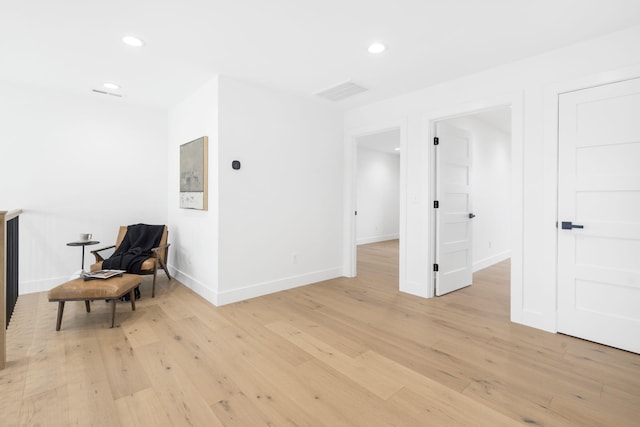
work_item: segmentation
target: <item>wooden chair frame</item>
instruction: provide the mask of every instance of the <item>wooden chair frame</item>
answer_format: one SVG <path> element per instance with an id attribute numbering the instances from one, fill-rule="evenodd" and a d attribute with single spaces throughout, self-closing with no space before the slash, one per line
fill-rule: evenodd
<path id="1" fill-rule="evenodd" d="M 149 259 L 154 259 L 153 268 L 148 270 L 141 270 L 140 275 L 148 275 L 153 274 L 152 297 L 155 297 L 155 289 L 158 266 L 163 269 L 169 280 L 172 280 L 167 265 L 168 253 L 170 244 L 167 243 L 168 237 L 168 230 L 166 226 L 165 227 L 159 247 L 152 248 L 152 254 Z M 96 263 L 105 261 L 105 259 L 99 252 L 110 249 L 117 249 L 122 242 L 126 233 L 127 226 L 121 226 L 119 232 L 116 242 L 117 244 L 90 251 L 95 257 Z"/>

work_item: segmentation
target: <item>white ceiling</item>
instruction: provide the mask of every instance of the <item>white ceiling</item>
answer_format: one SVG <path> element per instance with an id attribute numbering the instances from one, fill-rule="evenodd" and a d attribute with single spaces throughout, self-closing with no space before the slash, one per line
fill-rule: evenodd
<path id="1" fill-rule="evenodd" d="M 95 96 L 90 90 L 109 80 L 120 84 L 125 97 L 114 101 L 164 108 L 172 107 L 216 73 L 306 96 L 350 79 L 371 90 L 335 104 L 341 108 L 348 108 L 372 102 L 635 25 L 640 23 L 640 0 L 396 0 L 392 2 L 377 0 L 120 0 L 103 1 L 88 0 L 0 0 L 0 78 Z M 123 45 L 120 40 L 124 34 L 139 35 L 147 44 L 141 50 Z M 367 47 L 373 40 L 388 44 L 388 51 L 379 56 L 368 54 Z"/>

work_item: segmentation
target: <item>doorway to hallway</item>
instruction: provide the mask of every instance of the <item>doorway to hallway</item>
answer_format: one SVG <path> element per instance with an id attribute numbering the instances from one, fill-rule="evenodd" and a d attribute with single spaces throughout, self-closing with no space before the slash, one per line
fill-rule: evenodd
<path id="1" fill-rule="evenodd" d="M 394 265 L 389 267 L 396 271 L 398 270 L 398 248 L 400 236 L 400 184 L 401 130 L 398 126 L 388 129 L 368 133 L 355 138 L 356 149 L 354 198 L 355 238 L 353 250 L 356 256 L 356 267 L 359 261 L 358 255 L 362 247 L 366 251 L 368 245 L 390 242 L 391 246 L 396 245 L 396 257 L 386 258 L 385 262 L 392 261 Z"/>
<path id="2" fill-rule="evenodd" d="M 503 107 L 447 119 L 435 122 L 434 157 L 434 168 L 432 175 L 434 182 L 434 254 L 435 295 L 440 296 L 470 285 L 474 282 L 472 273 L 510 258 L 511 248 L 511 107 Z"/>

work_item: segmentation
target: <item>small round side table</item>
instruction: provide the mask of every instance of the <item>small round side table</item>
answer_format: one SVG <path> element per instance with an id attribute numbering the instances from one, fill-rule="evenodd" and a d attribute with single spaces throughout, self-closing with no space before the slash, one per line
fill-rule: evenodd
<path id="1" fill-rule="evenodd" d="M 76 241 L 67 243 L 67 246 L 81 246 L 82 248 L 82 262 L 81 271 L 84 271 L 84 264 L 85 250 L 85 246 L 95 245 L 101 243 L 98 241 L 93 240 L 90 240 L 86 241 Z"/>

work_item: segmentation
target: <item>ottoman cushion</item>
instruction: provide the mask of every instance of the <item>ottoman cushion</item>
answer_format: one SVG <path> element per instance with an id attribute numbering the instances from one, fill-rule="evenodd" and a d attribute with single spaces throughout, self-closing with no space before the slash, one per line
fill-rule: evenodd
<path id="1" fill-rule="evenodd" d="M 137 275 L 129 274 L 125 274 L 121 277 L 106 279 L 98 279 L 86 281 L 81 278 L 75 279 L 60 285 L 50 290 L 48 296 L 49 301 L 57 301 L 64 300 L 68 301 L 79 300 L 87 300 L 110 299 L 119 297 L 129 292 L 131 288 L 140 284 L 142 279 Z"/>
<path id="2" fill-rule="evenodd" d="M 85 301 L 86 310 L 90 313 L 90 301 L 103 299 L 111 301 L 111 327 L 115 326 L 115 316 L 116 300 L 126 294 L 130 294 L 132 310 L 135 310 L 135 305 L 134 288 L 141 284 L 141 277 L 135 274 L 125 274 L 119 277 L 114 277 L 107 279 L 98 279 L 86 281 L 82 278 L 75 279 L 62 284 L 50 290 L 48 294 L 48 298 L 50 302 L 58 302 L 58 314 L 56 326 L 56 331 L 60 330 L 65 303 L 67 301 Z"/>

